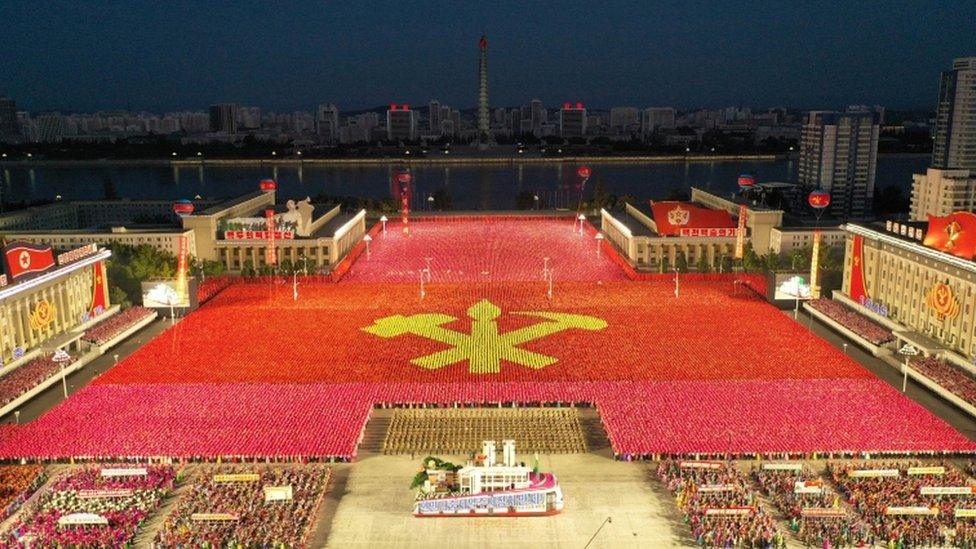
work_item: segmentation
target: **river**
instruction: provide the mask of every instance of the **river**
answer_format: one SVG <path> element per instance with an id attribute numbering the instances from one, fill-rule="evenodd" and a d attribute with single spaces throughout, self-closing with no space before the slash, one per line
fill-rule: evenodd
<path id="1" fill-rule="evenodd" d="M 216 198 L 233 196 L 255 190 L 260 179 L 272 177 L 278 182 L 279 197 L 298 198 L 322 193 L 333 196 L 355 196 L 379 199 L 389 197 L 391 176 L 396 169 L 395 165 L 347 166 L 222 166 L 216 167 L 122 166 L 40 166 L 7 165 L 0 168 L 0 191 L 7 202 L 31 201 L 61 197 L 66 200 L 104 198 L 105 181 L 111 180 L 119 196 L 134 199 Z M 571 207 L 577 183 L 576 163 L 532 163 L 528 164 L 469 164 L 417 166 L 413 168 L 416 209 L 424 209 L 425 198 L 442 189 L 448 194 L 453 210 L 499 210 L 516 208 L 516 196 L 523 192 L 539 195 L 542 204 L 558 207 Z M 796 181 L 796 160 L 779 159 L 765 161 L 594 163 L 587 193 L 600 181 L 608 192 L 618 195 L 629 195 L 641 200 L 666 197 L 673 189 L 685 189 L 695 186 L 723 194 L 734 193 L 738 174 L 752 173 L 758 181 Z M 919 155 L 891 155 L 878 158 L 877 186 L 895 185 L 910 191 L 912 174 L 924 172 L 930 157 Z"/>

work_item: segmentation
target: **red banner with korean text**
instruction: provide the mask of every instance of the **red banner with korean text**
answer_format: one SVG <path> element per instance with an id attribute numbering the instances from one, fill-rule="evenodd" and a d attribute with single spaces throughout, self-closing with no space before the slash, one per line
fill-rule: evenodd
<path id="1" fill-rule="evenodd" d="M 106 287 L 104 269 L 104 265 L 102 261 L 98 261 L 93 266 L 93 283 L 92 300 L 88 312 L 92 318 L 104 311 L 107 306 L 107 298 L 105 289 Z"/>
<path id="2" fill-rule="evenodd" d="M 267 228 L 266 229 L 267 244 L 266 259 L 266 264 L 270 266 L 278 264 L 277 263 L 275 241 L 276 234 L 275 227 L 275 221 L 274 217 L 275 213 L 273 209 L 269 209 L 265 211 Z"/>
<path id="3" fill-rule="evenodd" d="M 187 278 L 188 262 L 188 237 L 182 234 L 179 239 L 179 246 L 177 260 L 177 290 L 180 294 L 180 302 L 184 302 L 188 293 L 188 282 Z"/>
<path id="4" fill-rule="evenodd" d="M 863 272 L 863 237 L 859 235 L 854 235 L 852 242 L 852 259 L 850 269 L 850 284 L 849 297 L 854 301 L 858 303 L 863 303 L 869 296 L 865 288 Z"/>

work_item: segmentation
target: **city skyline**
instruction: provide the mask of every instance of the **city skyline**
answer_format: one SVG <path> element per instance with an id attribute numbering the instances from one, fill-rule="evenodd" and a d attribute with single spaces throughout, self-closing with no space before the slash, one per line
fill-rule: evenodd
<path id="1" fill-rule="evenodd" d="M 257 3 L 195 8 L 191 5 L 59 6 L 42 12 L 35 3 L 5 3 L 0 10 L 10 38 L 0 57 L 0 71 L 9 77 L 0 86 L 0 95 L 14 97 L 23 110 L 81 112 L 114 109 L 162 111 L 204 108 L 219 101 L 258 105 L 274 111 L 304 110 L 327 101 L 352 112 L 390 103 L 421 103 L 434 99 L 466 109 L 476 105 L 477 56 L 471 45 L 474 38 L 485 32 L 492 40 L 491 106 L 513 106 L 535 97 L 550 105 L 576 99 L 598 107 L 672 105 L 680 109 L 726 105 L 795 107 L 801 109 L 838 108 L 848 104 L 883 104 L 891 108 L 930 108 L 939 94 L 934 78 L 952 58 L 968 56 L 965 21 L 976 18 L 976 8 L 968 3 L 941 4 L 938 10 L 901 3 L 869 15 L 840 3 L 781 12 L 760 1 L 730 7 L 712 6 L 600 7 L 601 18 L 587 15 L 594 7 L 569 5 L 554 9 L 502 2 L 488 8 L 474 3 L 426 5 L 426 10 L 400 5 L 395 9 L 304 5 L 285 13 Z"/>

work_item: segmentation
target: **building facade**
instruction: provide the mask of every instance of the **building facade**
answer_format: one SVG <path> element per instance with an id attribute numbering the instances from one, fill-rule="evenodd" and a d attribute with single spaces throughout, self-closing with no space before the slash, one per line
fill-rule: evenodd
<path id="1" fill-rule="evenodd" d="M 337 106 L 333 104 L 323 104 L 318 106 L 316 117 L 316 131 L 319 138 L 324 144 L 334 145 L 338 143 L 339 139 L 339 110 Z"/>
<path id="2" fill-rule="evenodd" d="M 417 119 L 416 112 L 410 109 L 409 105 L 405 104 L 401 105 L 391 104 L 387 112 L 387 139 L 391 141 L 413 141 L 418 138 L 417 127 Z"/>
<path id="3" fill-rule="evenodd" d="M 925 174 L 914 174 L 911 199 L 910 214 L 910 220 L 923 221 L 927 220 L 927 215 L 942 216 L 961 210 L 970 211 L 976 210 L 976 172 L 964 169 L 952 169 L 928 168 Z"/>
<path id="4" fill-rule="evenodd" d="M 921 348 L 928 355 L 937 355 L 946 350 L 960 355 L 968 362 L 976 353 L 976 262 L 925 245 L 925 224 L 906 224 L 887 222 L 879 225 L 848 224 L 844 227 L 847 233 L 843 284 L 840 298 L 870 317 L 884 317 L 877 320 L 894 327 L 894 334 L 902 342 Z"/>
<path id="5" fill-rule="evenodd" d="M 237 104 L 225 103 L 223 104 L 216 104 L 209 107 L 210 132 L 227 133 L 232 134 L 237 132 Z"/>
<path id="6" fill-rule="evenodd" d="M 841 113 L 830 111 L 814 111 L 809 113 L 802 130 L 799 169 L 799 183 L 809 188 L 819 188 L 831 194 L 831 201 L 828 213 L 834 218 L 862 218 L 871 214 L 873 201 L 879 132 L 879 114 L 874 111 L 861 111 Z"/>
<path id="7" fill-rule="evenodd" d="M 55 256 L 49 245 L 46 251 L 40 246 L 24 251 L 19 243 L 12 243 L 4 249 L 7 273 L 0 279 L 0 363 L 7 366 L 29 359 L 41 351 L 48 352 L 75 342 L 82 334 L 75 329 L 88 325 L 105 313 L 110 307 L 107 276 L 104 262 L 111 256 L 111 252 L 93 247 Z M 15 275 L 16 267 L 9 265 L 13 260 L 21 263 L 25 253 L 31 257 L 29 262 L 35 272 L 28 277 Z"/>
<path id="8" fill-rule="evenodd" d="M 565 103 L 560 111 L 559 122 L 559 127 L 560 137 L 565 138 L 581 138 L 586 136 L 587 128 L 587 111 L 582 103 L 570 104 L 572 103 Z"/>
<path id="9" fill-rule="evenodd" d="M 489 112 L 488 79 L 488 71 L 487 50 L 488 44 L 486 36 L 482 35 L 479 41 L 479 65 L 478 72 L 479 82 L 478 86 L 477 131 L 477 136 L 479 143 L 486 145 L 491 141 Z"/>
<path id="10" fill-rule="evenodd" d="M 976 57 L 954 59 L 952 71 L 942 72 L 937 110 L 933 149 L 932 166 L 936 168 L 976 170 Z"/>
<path id="11" fill-rule="evenodd" d="M 645 138 L 660 130 L 675 129 L 675 109 L 670 107 L 651 107 L 643 110 L 643 115 L 641 123 L 641 133 Z"/>
<path id="12" fill-rule="evenodd" d="M 0 142 L 19 142 L 21 138 L 20 127 L 17 116 L 16 104 L 14 100 L 6 97 L 0 97 Z"/>

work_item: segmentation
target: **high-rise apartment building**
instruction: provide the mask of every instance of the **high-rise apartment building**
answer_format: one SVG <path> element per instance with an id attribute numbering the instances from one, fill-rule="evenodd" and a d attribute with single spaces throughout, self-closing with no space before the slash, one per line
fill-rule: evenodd
<path id="1" fill-rule="evenodd" d="M 321 142 L 332 145 L 338 143 L 339 139 L 339 110 L 337 106 L 333 104 L 320 104 L 317 109 L 316 116 L 316 132 Z"/>
<path id="2" fill-rule="evenodd" d="M 16 104 L 14 100 L 6 97 L 0 97 L 0 142 L 18 142 L 21 138 L 20 126 L 18 122 Z"/>
<path id="3" fill-rule="evenodd" d="M 38 115 L 35 120 L 37 131 L 37 141 L 43 143 L 57 143 L 62 141 L 66 131 L 65 117 L 58 112 L 52 112 Z"/>
<path id="4" fill-rule="evenodd" d="M 675 109 L 671 107 L 652 107 L 643 109 L 643 116 L 641 122 L 641 133 L 645 138 L 660 130 L 675 128 Z"/>
<path id="5" fill-rule="evenodd" d="M 399 105 L 395 104 L 391 104 L 387 112 L 387 139 L 394 142 L 407 141 L 413 141 L 417 139 L 417 121 L 416 112 L 411 110 L 408 104 Z"/>
<path id="6" fill-rule="evenodd" d="M 441 135 L 441 105 L 439 101 L 433 100 L 428 103 L 428 131 L 432 134 L 437 135 Z"/>
<path id="7" fill-rule="evenodd" d="M 217 104 L 209 106 L 210 127 L 210 131 L 215 132 L 232 133 L 236 133 L 237 129 L 237 105 L 232 103 L 225 103 L 223 104 Z"/>
<path id="8" fill-rule="evenodd" d="M 610 111 L 610 126 L 613 131 L 618 132 L 624 132 L 636 129 L 639 123 L 638 116 L 638 109 L 634 107 L 613 107 Z"/>
<path id="9" fill-rule="evenodd" d="M 928 168 L 926 174 L 914 174 L 910 210 L 910 219 L 914 221 L 927 221 L 927 215 L 944 216 L 957 211 L 976 211 L 976 173 L 969 170 L 949 170 L 938 168 Z"/>
<path id="10" fill-rule="evenodd" d="M 578 102 L 574 104 L 566 102 L 560 111 L 559 127 L 560 137 L 565 138 L 576 138 L 585 137 L 587 125 L 587 112 L 583 103 Z"/>
<path id="11" fill-rule="evenodd" d="M 932 164 L 934 168 L 976 170 L 976 57 L 954 59 L 952 70 L 942 73 L 936 117 Z"/>
<path id="12" fill-rule="evenodd" d="M 799 182 L 809 188 L 820 188 L 831 194 L 831 201 L 828 212 L 833 216 L 841 219 L 866 217 L 871 213 L 874 190 L 879 128 L 879 114 L 873 110 L 852 112 L 814 111 L 809 113 L 802 129 L 799 169 Z"/>

